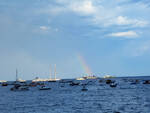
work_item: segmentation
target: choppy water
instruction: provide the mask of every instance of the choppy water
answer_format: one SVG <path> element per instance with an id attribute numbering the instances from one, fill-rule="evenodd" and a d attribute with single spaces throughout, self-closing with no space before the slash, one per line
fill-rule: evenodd
<path id="1" fill-rule="evenodd" d="M 148 85 L 142 84 L 142 81 L 140 84 L 132 85 L 131 86 L 129 82 L 125 82 L 121 79 L 117 79 L 118 84 L 119 84 L 116 88 L 112 88 L 107 85 L 102 85 L 97 81 L 93 80 L 91 84 L 87 86 L 88 90 L 88 91 L 85 92 L 81 91 L 82 86 L 70 86 L 66 83 L 64 87 L 59 87 L 62 85 L 59 83 L 51 83 L 47 84 L 53 89 L 42 91 L 37 89 L 39 88 L 35 87 L 31 87 L 29 91 L 9 91 L 12 86 L 2 87 L 0 85 L 0 113 L 150 113 L 150 84 Z"/>

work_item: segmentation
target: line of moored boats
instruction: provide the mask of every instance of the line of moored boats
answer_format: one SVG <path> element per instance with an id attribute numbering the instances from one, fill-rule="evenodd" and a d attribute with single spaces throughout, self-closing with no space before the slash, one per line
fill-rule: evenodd
<path id="1" fill-rule="evenodd" d="M 116 86 L 121 85 L 116 82 L 117 79 L 101 78 L 88 78 L 90 79 L 82 80 L 69 79 L 67 80 L 63 79 L 61 80 L 57 80 L 45 81 L 47 82 L 43 81 L 44 82 L 40 81 L 30 81 L 32 82 L 20 81 L 8 82 L 1 82 L 1 86 L 5 87 L 9 85 L 13 86 L 9 89 L 12 91 L 26 91 L 30 89 L 30 87 L 36 87 L 40 90 L 51 90 L 50 84 L 48 85 L 45 84 L 48 82 L 56 82 L 60 84 L 60 87 L 65 87 L 65 84 L 69 84 L 70 88 L 72 86 L 81 86 L 81 91 L 88 91 L 87 85 L 88 86 L 94 83 L 94 82 L 98 82 L 100 86 L 101 85 L 105 85 L 109 86 L 113 88 L 118 87 Z M 131 84 L 129 85 L 140 84 L 150 84 L 150 80 L 146 80 L 132 79 L 128 79 L 122 78 L 121 80 L 125 82 Z M 84 81 L 86 82 L 83 82 Z"/>

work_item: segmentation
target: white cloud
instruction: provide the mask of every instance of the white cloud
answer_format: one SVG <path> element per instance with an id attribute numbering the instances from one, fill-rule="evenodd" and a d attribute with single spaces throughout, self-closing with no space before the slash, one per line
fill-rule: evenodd
<path id="1" fill-rule="evenodd" d="M 111 3 L 114 5 L 110 7 L 107 7 L 107 5 L 102 3 L 104 2 L 102 0 L 100 4 L 93 4 L 97 1 L 91 0 L 87 0 L 79 1 L 77 0 L 77 1 L 69 3 L 69 10 L 71 10 L 80 15 L 86 16 L 90 17 L 90 22 L 95 25 L 100 26 L 108 27 L 114 25 L 122 26 L 124 25 L 128 25 L 128 27 L 144 27 L 148 25 L 148 22 L 146 20 L 137 18 L 139 19 L 129 17 L 131 15 L 124 16 L 120 16 L 123 12 L 127 12 L 125 11 L 128 10 L 121 6 L 119 6 L 116 4 L 121 2 L 119 2 Z M 137 4 L 140 5 L 142 4 Z M 106 5 L 106 8 L 105 6 Z"/>
<path id="2" fill-rule="evenodd" d="M 50 28 L 46 26 L 40 26 L 40 30 L 44 31 L 48 31 Z"/>
<path id="3" fill-rule="evenodd" d="M 58 28 L 54 28 L 47 26 L 40 26 L 40 30 L 44 32 L 48 32 L 49 31 L 54 32 L 58 32 L 60 30 Z"/>
<path id="4" fill-rule="evenodd" d="M 138 34 L 136 32 L 132 31 L 128 31 L 126 32 L 119 32 L 110 34 L 107 36 L 117 37 L 121 37 L 134 38 L 138 37 Z"/>
<path id="5" fill-rule="evenodd" d="M 96 12 L 96 8 L 93 4 L 92 1 L 86 0 L 87 1 L 77 2 L 76 2 L 70 5 L 70 8 L 74 11 L 78 13 L 81 13 L 87 15 L 92 14 Z"/>
<path id="6" fill-rule="evenodd" d="M 94 6 L 92 1 L 90 0 L 81 0 L 83 1 L 79 0 L 74 0 L 76 1 L 72 0 L 68 0 L 70 1 L 64 0 L 57 0 L 57 3 L 61 5 L 57 6 L 52 6 L 54 7 L 49 6 L 48 8 L 41 9 L 41 12 L 43 12 L 55 15 L 60 14 L 63 12 L 67 12 L 72 11 L 76 13 L 84 15 L 88 15 L 92 14 L 96 11 L 96 7 Z"/>
<path id="7" fill-rule="evenodd" d="M 122 16 L 118 16 L 116 20 L 116 24 L 119 25 L 129 25 L 137 27 L 143 27 L 147 25 L 149 23 L 143 20 L 134 19 L 130 19 L 126 17 Z"/>
<path id="8" fill-rule="evenodd" d="M 109 2 L 102 0 L 56 0 L 56 1 L 58 5 L 54 6 L 48 6 L 48 8 L 44 8 L 44 10 L 43 11 L 49 14 L 54 16 L 58 16 L 60 14 L 69 12 L 73 12 L 81 16 L 86 16 L 89 18 L 84 18 L 88 23 L 89 24 L 100 27 L 108 27 L 116 25 L 119 26 L 125 26 L 129 28 L 138 27 L 144 27 L 148 25 L 150 23 L 146 20 L 150 20 L 143 14 L 144 11 L 147 15 L 150 10 L 144 3 L 131 3 L 131 2 L 127 4 L 128 1 L 126 0 L 120 0 L 122 1 L 116 0 L 118 1 L 110 0 Z M 132 9 L 134 10 L 131 10 Z"/>
<path id="9" fill-rule="evenodd" d="M 44 34 L 42 35 L 46 34 L 55 33 L 61 31 L 57 28 L 48 26 L 42 25 L 44 26 L 36 26 L 33 30 L 34 33 Z"/>

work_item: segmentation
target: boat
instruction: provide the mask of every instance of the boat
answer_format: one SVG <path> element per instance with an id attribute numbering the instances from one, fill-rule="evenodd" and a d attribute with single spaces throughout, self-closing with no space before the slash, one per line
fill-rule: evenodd
<path id="1" fill-rule="evenodd" d="M 26 81 L 27 80 L 22 80 L 20 77 L 17 81 L 21 83 L 25 83 Z"/>
<path id="2" fill-rule="evenodd" d="M 114 78 L 114 76 L 110 75 L 106 75 L 102 78 Z"/>
<path id="3" fill-rule="evenodd" d="M 38 89 L 41 90 L 50 90 L 51 88 L 44 85 L 43 85 Z"/>
<path id="4" fill-rule="evenodd" d="M 146 80 L 142 83 L 145 84 L 150 84 L 150 80 Z"/>
<path id="5" fill-rule="evenodd" d="M 105 82 L 107 83 L 105 84 L 109 84 L 113 83 L 113 81 L 109 79 L 108 78 Z"/>
<path id="6" fill-rule="evenodd" d="M 37 83 L 36 82 L 33 82 L 29 83 L 29 86 L 32 87 L 36 87 L 37 85 Z"/>
<path id="7" fill-rule="evenodd" d="M 56 77 L 56 63 L 54 66 L 54 78 L 52 78 L 52 71 L 50 67 L 50 79 L 49 77 L 48 82 L 55 82 L 61 80 L 57 78 Z"/>
<path id="8" fill-rule="evenodd" d="M 44 79 L 37 77 L 31 81 L 34 82 L 48 82 L 46 81 L 51 82 L 56 82 L 60 80 L 62 80 L 57 78 L 56 77 L 56 64 L 55 67 L 55 71 L 54 76 L 55 78 L 52 78 L 52 74 L 50 69 L 50 78 Z"/>
<path id="9" fill-rule="evenodd" d="M 76 78 L 76 80 L 85 80 L 85 78 L 81 77 L 80 78 Z"/>
<path id="10" fill-rule="evenodd" d="M 25 91 L 29 90 L 29 89 L 28 85 L 27 85 L 25 80 L 18 79 L 18 72 L 16 68 L 16 81 L 15 81 L 11 84 L 15 85 L 11 88 L 9 89 L 12 91 Z"/>
<path id="11" fill-rule="evenodd" d="M 99 77 L 97 77 L 93 75 L 94 76 L 85 76 L 82 78 L 87 79 L 97 79 Z"/>
<path id="12" fill-rule="evenodd" d="M 6 82 L 8 81 L 2 80 L 0 80 L 0 83 Z"/>
<path id="13" fill-rule="evenodd" d="M 55 82 L 61 79 L 49 79 L 48 82 Z"/>
<path id="14" fill-rule="evenodd" d="M 19 83 L 26 83 L 26 80 L 22 80 L 21 78 L 18 78 L 18 70 L 16 68 L 16 81 L 14 81 L 14 84 Z"/>
<path id="15" fill-rule="evenodd" d="M 70 86 L 73 86 L 81 84 L 77 82 L 78 83 L 72 82 L 71 81 Z"/>
<path id="16" fill-rule="evenodd" d="M 88 90 L 85 86 L 84 84 L 83 87 L 81 90 L 82 91 L 88 91 Z"/>
<path id="17" fill-rule="evenodd" d="M 117 83 L 110 83 L 110 87 L 117 87 Z"/>
<path id="18" fill-rule="evenodd" d="M 74 80 L 67 79 L 63 79 L 58 82 L 60 83 L 72 83 L 73 81 Z"/>
<path id="19" fill-rule="evenodd" d="M 101 78 L 101 80 L 99 80 L 99 83 L 103 83 L 104 82 Z"/>
<path id="20" fill-rule="evenodd" d="M 65 85 L 63 84 L 61 85 L 59 86 L 61 87 L 65 87 Z"/>
<path id="21" fill-rule="evenodd" d="M 41 82 L 48 81 L 48 79 L 43 79 L 36 77 L 36 78 L 31 81 L 34 82 Z"/>
<path id="22" fill-rule="evenodd" d="M 29 90 L 29 87 L 25 86 L 21 86 L 20 84 L 15 84 L 14 87 L 10 88 L 11 91 L 25 91 Z"/>
<path id="23" fill-rule="evenodd" d="M 132 80 L 130 81 L 131 83 L 129 84 L 133 85 L 141 83 L 140 82 L 137 78 L 136 80 Z"/>
<path id="24" fill-rule="evenodd" d="M 4 86 L 8 86 L 8 83 L 6 82 L 4 82 L 0 85 Z"/>

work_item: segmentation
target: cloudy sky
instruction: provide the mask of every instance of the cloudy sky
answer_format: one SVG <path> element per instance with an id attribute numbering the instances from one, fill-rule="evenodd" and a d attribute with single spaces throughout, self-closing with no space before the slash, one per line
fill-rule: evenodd
<path id="1" fill-rule="evenodd" d="M 83 76 L 91 73 L 100 76 L 106 75 L 106 74 L 118 76 L 129 76 L 150 75 L 150 4 L 149 0 L 20 0 L 0 0 L 0 80 L 4 79 L 7 80 L 15 80 L 15 70 L 18 69 L 19 73 L 19 78 L 26 79 L 32 79 L 37 76 L 43 78 L 48 78 L 50 67 L 54 71 L 54 64 L 56 64 L 57 70 L 57 78 L 73 78 Z"/>

